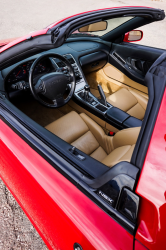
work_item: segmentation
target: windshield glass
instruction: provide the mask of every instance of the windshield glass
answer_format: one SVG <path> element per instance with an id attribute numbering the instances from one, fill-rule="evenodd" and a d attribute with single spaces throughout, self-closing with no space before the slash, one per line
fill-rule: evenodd
<path id="1" fill-rule="evenodd" d="M 118 17 L 120 18 L 116 18 L 105 20 L 106 24 L 106 26 L 102 31 L 99 25 L 101 22 L 90 24 L 79 29 L 74 31 L 71 35 L 72 36 L 96 36 L 100 37 L 104 35 L 113 30 L 121 25 L 134 18 L 135 17 Z M 97 25 L 99 26 L 99 30 L 97 31 L 92 31 L 95 29 L 92 29 L 92 25 L 96 25 L 95 28 L 96 29 L 97 29 Z"/>

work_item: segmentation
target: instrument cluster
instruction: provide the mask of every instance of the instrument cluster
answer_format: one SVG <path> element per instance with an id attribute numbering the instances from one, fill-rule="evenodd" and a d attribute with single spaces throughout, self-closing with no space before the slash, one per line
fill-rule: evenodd
<path id="1" fill-rule="evenodd" d="M 32 65 L 34 61 L 35 60 L 31 60 L 29 61 L 24 63 L 18 66 L 13 70 L 10 72 L 6 79 L 6 83 L 8 84 L 12 84 L 17 82 L 20 81 L 28 81 L 29 76 L 29 72 Z M 36 76 L 43 73 L 49 72 L 51 68 L 51 63 L 49 59 L 46 59 L 42 61 L 36 66 L 34 73 L 34 76 Z"/>

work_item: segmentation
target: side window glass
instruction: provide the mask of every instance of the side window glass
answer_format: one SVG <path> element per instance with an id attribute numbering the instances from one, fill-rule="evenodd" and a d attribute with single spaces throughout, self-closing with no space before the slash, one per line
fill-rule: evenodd
<path id="1" fill-rule="evenodd" d="M 143 45 L 156 48 L 166 49 L 166 42 L 165 44 L 166 38 L 166 32 L 164 32 L 166 24 L 166 20 L 165 19 L 163 20 L 158 22 L 154 22 L 150 24 L 148 24 L 139 28 L 139 29 L 143 31 L 143 37 L 141 41 L 135 42 L 133 43 Z"/>

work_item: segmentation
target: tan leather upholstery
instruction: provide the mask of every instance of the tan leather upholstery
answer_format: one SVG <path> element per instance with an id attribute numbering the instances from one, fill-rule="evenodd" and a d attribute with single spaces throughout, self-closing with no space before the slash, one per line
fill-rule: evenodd
<path id="1" fill-rule="evenodd" d="M 121 88 L 121 89 L 111 95 L 110 95 L 107 97 L 107 101 L 114 106 L 126 112 L 132 116 L 133 116 L 141 120 L 144 118 L 146 108 L 147 104 L 147 99 L 137 93 L 133 91 L 129 91 L 129 90 L 125 88 Z"/>
<path id="2" fill-rule="evenodd" d="M 139 134 L 140 128 L 133 128 L 127 129 L 117 132 L 114 137 L 110 137 L 106 135 L 101 127 L 89 117 L 83 113 L 79 115 L 74 111 L 73 111 L 45 127 L 47 129 L 59 137 L 77 148 L 97 160 L 101 162 L 110 167 L 121 161 L 126 161 L 130 162 L 134 147 Z"/>
<path id="3" fill-rule="evenodd" d="M 148 92 L 148 88 L 145 86 L 138 83 L 134 81 L 128 77 L 122 72 L 118 69 L 109 63 L 107 63 L 100 71 L 101 71 L 100 74 L 102 77 L 104 81 L 108 81 L 111 83 L 109 84 L 116 83 L 114 84 L 120 87 L 124 87 L 126 86 L 130 88 L 130 87 L 135 89 L 141 92 L 142 93 L 146 93 L 147 96 Z M 110 91 L 109 93 L 111 94 Z M 99 73 L 99 71 L 97 72 Z M 114 92 L 113 90 L 112 92 Z"/>
<path id="4" fill-rule="evenodd" d="M 105 92 L 108 103 L 109 102 L 116 107 L 117 107 L 123 110 L 133 116 L 141 120 L 143 120 L 148 101 L 148 89 L 147 87 L 136 82 L 132 80 L 112 65 L 108 63 L 101 69 L 87 74 L 86 75 L 86 79 L 91 88 L 91 92 L 97 97 L 101 96 L 97 90 L 97 86 L 98 84 L 102 86 L 104 92 Z"/>
<path id="5" fill-rule="evenodd" d="M 116 149 L 105 158 L 102 162 L 104 164 L 110 167 L 111 167 L 118 163 L 122 161 L 126 161 L 130 162 L 131 158 L 134 148 L 135 145 L 129 146 L 131 145 L 126 145 L 128 146 L 123 146 Z"/>
<path id="6" fill-rule="evenodd" d="M 74 112 L 71 112 L 52 123 L 46 126 L 47 129 L 62 139 L 71 144 L 73 142 L 83 135 L 87 132 L 90 131 L 85 123 L 77 113 L 73 111 Z"/>

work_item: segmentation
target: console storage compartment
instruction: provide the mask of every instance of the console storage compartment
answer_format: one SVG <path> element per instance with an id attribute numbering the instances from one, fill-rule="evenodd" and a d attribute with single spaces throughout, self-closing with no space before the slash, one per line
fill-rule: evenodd
<path id="1" fill-rule="evenodd" d="M 135 127 L 139 127 L 142 126 L 142 121 L 134 117 L 130 116 L 130 117 L 126 119 L 123 123 L 123 125 L 127 128 Z"/>
<path id="2" fill-rule="evenodd" d="M 115 107 L 111 107 L 113 108 L 108 109 L 106 113 L 107 118 L 121 124 L 123 124 L 124 121 L 128 118 L 129 118 L 130 115 L 123 111 Z"/>

